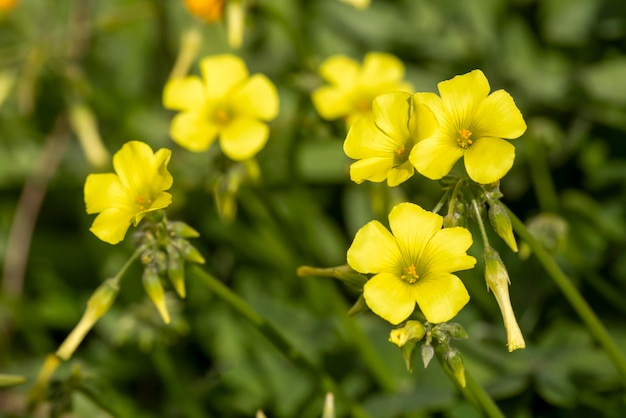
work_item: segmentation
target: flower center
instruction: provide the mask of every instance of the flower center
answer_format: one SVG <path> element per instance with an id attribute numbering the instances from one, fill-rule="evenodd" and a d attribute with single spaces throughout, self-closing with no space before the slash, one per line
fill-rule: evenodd
<path id="1" fill-rule="evenodd" d="M 147 198 L 143 196 L 138 196 L 136 199 L 136 204 L 137 202 L 140 211 L 143 211 L 148 209 L 153 202 L 153 200 L 149 198 Z"/>
<path id="2" fill-rule="evenodd" d="M 410 152 L 413 147 L 413 142 L 409 139 L 399 148 L 394 151 L 394 166 L 398 166 L 406 162 L 408 159 Z"/>
<path id="3" fill-rule="evenodd" d="M 223 108 L 219 108 L 214 112 L 214 117 L 215 123 L 222 126 L 226 125 L 231 121 L 232 117 L 232 116 L 229 111 Z"/>
<path id="4" fill-rule="evenodd" d="M 416 268 L 414 264 L 412 264 L 408 267 L 404 267 L 403 272 L 405 273 L 400 275 L 400 278 L 404 281 L 410 284 L 412 284 L 416 283 L 419 278 L 419 276 L 416 271 Z"/>
<path id="5" fill-rule="evenodd" d="M 465 149 L 472 145 L 474 141 L 469 138 L 472 136 L 472 132 L 469 130 L 464 128 L 459 130 L 456 139 L 457 144 L 462 148 Z"/>

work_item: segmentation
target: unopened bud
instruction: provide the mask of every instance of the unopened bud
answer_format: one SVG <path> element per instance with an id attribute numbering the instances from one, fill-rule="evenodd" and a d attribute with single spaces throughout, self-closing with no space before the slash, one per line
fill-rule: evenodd
<path id="1" fill-rule="evenodd" d="M 168 268 L 167 268 L 169 280 L 179 296 L 184 299 L 186 295 L 185 284 L 185 280 L 184 261 L 179 251 L 172 246 L 167 246 L 168 258 Z"/>
<path id="2" fill-rule="evenodd" d="M 227 4 L 227 36 L 230 47 L 234 49 L 238 49 L 242 46 L 244 29 L 245 11 L 245 5 L 243 0 L 230 0 Z"/>
<path id="3" fill-rule="evenodd" d="M 162 283 L 157 271 L 152 266 L 147 266 L 144 270 L 142 277 L 142 283 L 147 294 L 152 301 L 159 312 L 163 320 L 167 325 L 170 321 L 170 318 L 165 299 L 165 294 Z"/>
<path id="4" fill-rule="evenodd" d="M 513 232 L 511 222 L 505 207 L 499 200 L 489 200 L 489 209 L 488 214 L 491 225 L 495 231 L 505 242 L 511 249 L 512 251 L 517 252 L 518 248 Z"/>
<path id="5" fill-rule="evenodd" d="M 109 152 L 104 146 L 98 130 L 96 117 L 91 110 L 84 103 L 72 103 L 69 109 L 69 119 L 71 126 L 78 138 L 86 159 L 93 167 L 102 167 L 106 165 L 110 159 Z"/>
<path id="6" fill-rule="evenodd" d="M 437 329 L 445 331 L 451 338 L 458 339 L 467 339 L 468 335 L 464 328 L 460 324 L 456 323 L 441 323 L 436 326 Z"/>
<path id="7" fill-rule="evenodd" d="M 485 277 L 488 287 L 494 294 L 502 315 L 507 337 L 507 343 L 508 351 L 511 352 L 517 349 L 525 348 L 525 342 L 515 316 L 510 300 L 508 287 L 510 283 L 508 273 L 497 251 L 488 246 L 483 254 L 485 266 Z"/>
<path id="8" fill-rule="evenodd" d="M 447 214 L 443 219 L 443 227 L 446 228 L 450 228 L 459 226 L 458 220 L 458 216 L 454 214 Z"/>
<path id="9" fill-rule="evenodd" d="M 110 278 L 101 284 L 94 292 L 87 303 L 87 307 L 79 322 L 59 347 L 56 353 L 62 360 L 67 360 L 71 357 L 78 346 L 83 340 L 86 335 L 98 320 L 101 317 L 110 309 L 119 291 L 119 286 L 117 280 Z"/>
<path id="10" fill-rule="evenodd" d="M 185 239 L 176 240 L 175 244 L 182 255 L 184 260 L 200 264 L 204 264 L 205 260 L 198 250 Z"/>
<path id="11" fill-rule="evenodd" d="M 424 366 L 426 369 L 428 365 L 434 356 L 435 353 L 434 348 L 431 344 L 427 343 L 424 343 L 421 347 L 421 356 Z"/>
<path id="12" fill-rule="evenodd" d="M 196 238 L 200 236 L 199 232 L 190 226 L 185 223 L 181 221 L 168 221 L 168 230 L 171 235 L 176 237 L 187 238 Z"/>
<path id="13" fill-rule="evenodd" d="M 392 329 L 390 333 L 389 341 L 398 346 L 398 347 L 402 347 L 409 341 L 417 342 L 423 338 L 425 334 L 425 329 L 423 325 L 420 321 L 414 320 L 409 320 L 401 327 Z"/>
<path id="14" fill-rule="evenodd" d="M 444 360 L 454 376 L 454 377 L 458 383 L 462 388 L 466 388 L 466 381 L 464 364 L 463 360 L 459 351 L 454 348 L 448 348 L 445 352 L 443 356 Z"/>

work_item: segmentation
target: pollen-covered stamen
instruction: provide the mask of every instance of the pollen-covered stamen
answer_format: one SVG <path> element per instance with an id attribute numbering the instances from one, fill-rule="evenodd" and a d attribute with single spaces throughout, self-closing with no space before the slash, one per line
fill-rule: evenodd
<path id="1" fill-rule="evenodd" d="M 463 128 L 459 130 L 456 139 L 457 144 L 462 148 L 465 149 L 472 145 L 474 141 L 470 138 L 472 136 L 472 132 L 468 129 Z"/>
<path id="2" fill-rule="evenodd" d="M 138 196 L 136 199 L 137 205 L 138 203 L 139 210 L 143 211 L 149 208 L 153 202 L 153 200 L 149 198 L 147 198 L 143 196 Z"/>
<path id="3" fill-rule="evenodd" d="M 419 278 L 419 276 L 416 271 L 415 265 L 411 264 L 410 266 L 402 268 L 404 273 L 400 275 L 400 278 L 404 281 L 410 284 L 412 284 L 416 283 Z"/>

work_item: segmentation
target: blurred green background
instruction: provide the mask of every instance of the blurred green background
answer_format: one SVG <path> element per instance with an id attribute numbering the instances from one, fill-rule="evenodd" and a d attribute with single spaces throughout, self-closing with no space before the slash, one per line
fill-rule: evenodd
<path id="1" fill-rule="evenodd" d="M 93 110 L 106 148 L 113 154 L 129 139 L 172 149 L 173 201 L 167 216 L 187 222 L 202 234 L 194 243 L 207 259 L 206 269 L 245 299 L 289 340 L 316 370 L 300 368 L 193 275 L 187 275 L 187 300 L 172 299 L 173 323 L 166 327 L 143 293 L 137 264 L 123 280 L 119 298 L 69 361 L 56 372 L 51 390 L 53 413 L 70 409 L 75 417 L 251 417 L 261 408 L 268 417 L 320 417 L 325 393 L 321 370 L 340 385 L 343 395 L 336 398 L 337 416 L 349 416 L 349 400 L 359 404 L 370 417 L 478 417 L 435 363 L 424 370 L 419 362 L 411 375 L 407 372 L 399 349 L 388 342 L 389 324 L 369 313 L 348 318 L 346 312 L 358 296 L 333 279 L 295 276 L 298 265 L 331 266 L 345 264 L 345 254 L 356 230 L 373 218 L 384 221 L 392 204 L 409 200 L 431 209 L 441 196 L 440 185 L 417 175 L 395 190 L 379 184 L 352 184 L 347 173 L 350 162 L 342 152 L 345 124 L 321 120 L 310 102 L 310 92 L 322 83 L 315 70 L 326 57 L 341 52 L 359 60 L 369 51 L 390 52 L 401 58 L 416 91 L 436 91 L 436 83 L 479 67 L 494 88 L 510 91 L 528 124 L 527 134 L 514 142 L 518 155 L 513 169 L 502 181 L 503 200 L 543 241 L 626 352 L 626 5 L 620 0 L 375 0 L 363 11 L 335 0 L 256 0 L 247 10 L 243 48 L 233 51 L 228 47 L 224 23 L 203 24 L 190 15 L 180 0 L 23 0 L 0 16 L 0 236 L 0 258 L 4 273 L 0 298 L 0 373 L 24 375 L 28 383 L 0 390 L 0 417 L 25 416 L 26 396 L 46 355 L 55 350 L 79 319 L 88 298 L 101 281 L 117 272 L 133 251 L 129 239 L 114 247 L 100 241 L 87 230 L 94 218 L 85 213 L 82 190 L 87 174 L 111 169 L 91 167 L 67 118 L 69 104 L 81 102 Z M 456 342 L 468 369 L 495 399 L 507 417 L 618 417 L 626 415 L 626 395 L 617 373 L 536 259 L 515 254 L 493 238 L 511 274 L 511 298 L 528 348 L 508 354 L 500 313 L 494 298 L 486 290 L 481 267 L 460 274 L 473 298 L 456 319 L 469 332 L 470 339 Z M 262 179 L 240 188 L 236 220 L 227 223 L 219 218 L 212 189 L 217 178 L 233 167 L 214 151 L 195 155 L 175 145 L 167 135 L 172 114 L 161 107 L 161 91 L 177 55 L 182 31 L 199 24 L 203 37 L 201 55 L 234 51 L 245 60 L 251 73 L 263 72 L 277 85 L 281 102 L 268 145 L 258 156 Z M 33 227 L 31 243 L 8 238 L 16 218 Z M 4 256 L 12 247 L 24 261 L 23 282 Z M 476 243 L 469 252 L 480 259 L 481 249 Z"/>

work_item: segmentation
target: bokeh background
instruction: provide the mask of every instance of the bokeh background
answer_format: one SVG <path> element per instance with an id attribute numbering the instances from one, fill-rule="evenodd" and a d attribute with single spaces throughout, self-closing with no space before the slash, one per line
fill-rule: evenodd
<path id="1" fill-rule="evenodd" d="M 202 236 L 193 242 L 207 259 L 206 268 L 273 324 L 314 367 L 306 370 L 293 362 L 200 281 L 188 276 L 186 301 L 171 297 L 172 324 L 165 326 L 142 290 L 139 265 L 132 266 L 114 307 L 95 327 L 73 357 L 56 372 L 47 409 L 39 408 L 38 417 L 64 413 L 78 417 L 251 417 L 261 408 L 268 417 L 320 417 L 325 393 L 324 379 L 332 378 L 343 391 L 336 399 L 337 416 L 349 416 L 349 402 L 357 402 L 370 417 L 476 417 L 478 413 L 461 397 L 435 361 L 425 370 L 418 361 L 412 374 L 407 372 L 399 349 L 388 342 L 389 324 L 368 312 L 350 318 L 345 314 L 358 295 L 332 278 L 296 277 L 300 264 L 327 267 L 345 264 L 345 254 L 357 229 L 373 218 L 383 221 L 393 204 L 409 200 L 431 209 L 441 196 L 441 185 L 417 176 L 398 188 L 349 182 L 347 157 L 342 153 L 345 123 L 320 119 L 311 103 L 310 92 L 323 83 L 315 70 L 326 57 L 340 52 L 359 60 L 369 51 L 392 52 L 406 63 L 406 77 L 418 91 L 436 91 L 436 83 L 479 67 L 494 88 L 509 90 L 529 125 L 526 134 L 514 142 L 518 154 L 513 170 L 500 182 L 505 202 L 537 234 L 592 306 L 622 349 L 626 348 L 626 3 L 619 0 L 374 0 L 364 11 L 335 0 L 255 0 L 247 8 L 243 47 L 235 51 L 228 46 L 225 22 L 208 24 L 191 15 L 180 0 L 23 0 L 0 14 L 0 260 L 4 272 L 0 297 L 0 373 L 24 375 L 28 383 L 0 390 L 0 416 L 23 417 L 28 391 L 46 355 L 54 351 L 77 322 L 90 295 L 101 281 L 117 272 L 133 251 L 130 238 L 116 247 L 101 242 L 88 231 L 93 218 L 85 213 L 82 188 L 87 174 L 112 169 L 90 165 L 68 115 L 76 103 L 91 108 L 106 149 L 112 154 L 130 139 L 173 150 L 174 201 L 167 216 L 190 223 Z M 462 353 L 467 367 L 509 417 L 618 417 L 626 415 L 626 395 L 616 370 L 531 253 L 514 254 L 494 237 L 511 275 L 511 299 L 528 347 L 510 354 L 496 301 L 486 290 L 481 267 L 460 274 L 473 298 L 457 318 L 471 338 L 453 343 Z M 196 155 L 179 147 L 167 136 L 172 113 L 161 106 L 162 89 L 179 51 L 182 32 L 195 25 L 203 34 L 200 56 L 231 51 L 242 57 L 252 73 L 263 72 L 277 85 L 281 102 L 268 145 L 257 157 L 262 177 L 239 188 L 235 220 L 222 220 L 217 211 L 214 187 L 234 168 L 216 149 Z M 476 243 L 469 252 L 480 259 L 481 247 Z"/>

